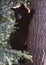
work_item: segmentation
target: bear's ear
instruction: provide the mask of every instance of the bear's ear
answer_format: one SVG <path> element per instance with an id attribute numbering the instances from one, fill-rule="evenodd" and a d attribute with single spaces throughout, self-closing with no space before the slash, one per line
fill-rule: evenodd
<path id="1" fill-rule="evenodd" d="M 12 7 L 11 10 L 14 10 L 20 7 L 22 5 L 19 5 Z"/>
<path id="2" fill-rule="evenodd" d="M 11 10 L 16 10 L 13 8 L 11 8 Z"/>
<path id="3" fill-rule="evenodd" d="M 28 13 L 28 17 L 30 21 L 35 13 L 35 9 L 31 9 L 30 13 Z"/>
<path id="4" fill-rule="evenodd" d="M 28 11 L 29 14 L 31 12 L 30 7 L 29 9 L 26 5 L 25 7 Z"/>

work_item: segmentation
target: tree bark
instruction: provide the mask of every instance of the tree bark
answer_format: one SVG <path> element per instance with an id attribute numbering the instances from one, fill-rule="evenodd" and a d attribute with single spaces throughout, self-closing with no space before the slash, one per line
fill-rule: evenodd
<path id="1" fill-rule="evenodd" d="M 33 56 L 33 65 L 46 65 L 46 0 L 33 0 L 31 1 L 33 8 L 34 6 L 35 12 L 35 13 L 32 20 L 30 24 L 29 30 L 28 41 L 28 50 Z M 30 65 L 31 65 L 31 63 L 27 64 Z"/>

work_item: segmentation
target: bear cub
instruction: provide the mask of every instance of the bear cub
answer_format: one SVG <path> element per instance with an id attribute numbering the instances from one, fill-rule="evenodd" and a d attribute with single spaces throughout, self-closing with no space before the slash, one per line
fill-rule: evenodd
<path id="1" fill-rule="evenodd" d="M 21 6 L 17 7 L 13 8 L 15 7 L 11 8 L 14 12 L 15 18 L 16 18 L 16 22 L 14 22 L 19 24 L 14 24 L 14 27 L 17 27 L 13 29 L 15 30 L 16 28 L 16 31 L 15 31 L 10 34 L 10 39 L 9 37 L 10 41 L 10 44 L 12 49 L 14 49 L 24 51 L 25 50 L 26 51 L 28 43 L 26 43 L 28 35 L 28 33 L 29 25 L 34 13 L 34 9 L 31 9 L 31 10 L 27 7 L 24 6 L 26 5 L 21 4 Z"/>

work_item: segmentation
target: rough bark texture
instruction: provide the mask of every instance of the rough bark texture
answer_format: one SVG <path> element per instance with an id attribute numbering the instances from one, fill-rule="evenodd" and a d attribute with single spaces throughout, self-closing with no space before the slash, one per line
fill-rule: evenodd
<path id="1" fill-rule="evenodd" d="M 32 5 L 35 9 L 36 11 L 30 24 L 29 30 L 28 41 L 28 51 L 32 53 L 31 54 L 33 55 L 33 62 L 34 60 L 33 65 L 46 65 L 46 0 L 32 0 Z M 30 62 L 28 65 L 32 65 Z"/>

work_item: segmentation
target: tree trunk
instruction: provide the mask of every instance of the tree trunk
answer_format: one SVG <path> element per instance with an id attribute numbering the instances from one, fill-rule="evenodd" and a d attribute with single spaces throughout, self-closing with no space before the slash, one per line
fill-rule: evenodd
<path id="1" fill-rule="evenodd" d="M 33 62 L 34 60 L 33 65 L 46 65 L 46 0 L 32 0 L 31 2 L 33 7 L 35 8 L 35 13 L 32 20 L 30 24 L 29 30 L 28 41 L 28 51 L 31 52 L 32 56 L 33 54 Z M 32 65 L 30 64 L 32 63 L 28 64 L 28 65 Z"/>

